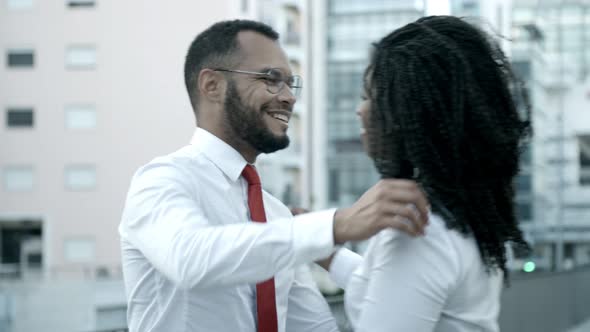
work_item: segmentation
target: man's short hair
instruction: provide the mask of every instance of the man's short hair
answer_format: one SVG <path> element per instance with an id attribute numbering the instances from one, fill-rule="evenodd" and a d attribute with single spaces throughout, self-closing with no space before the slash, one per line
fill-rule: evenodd
<path id="1" fill-rule="evenodd" d="M 242 31 L 251 31 L 259 33 L 274 41 L 278 40 L 279 34 L 269 26 L 263 23 L 249 20 L 232 20 L 228 21 L 222 21 L 214 24 L 198 35 L 191 44 L 186 56 L 184 71 L 185 83 L 194 112 L 197 114 L 198 100 L 199 93 L 198 88 L 198 79 L 200 71 L 205 68 L 229 67 L 237 62 L 235 55 L 239 49 L 239 44 L 237 40 L 238 33 Z"/>

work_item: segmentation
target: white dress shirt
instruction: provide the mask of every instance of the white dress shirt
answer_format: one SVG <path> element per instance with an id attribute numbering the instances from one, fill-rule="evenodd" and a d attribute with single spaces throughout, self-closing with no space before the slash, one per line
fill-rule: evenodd
<path id="1" fill-rule="evenodd" d="M 119 231 L 121 237 L 123 270 L 128 304 L 128 324 L 131 332 L 236 331 L 257 331 L 255 283 L 275 277 L 278 331 L 338 331 L 327 304 L 315 285 L 306 263 L 329 256 L 333 250 L 333 210 L 319 212 L 293 217 L 287 207 L 267 192 L 262 193 L 268 223 L 250 222 L 247 201 L 247 183 L 240 174 L 247 162 L 236 150 L 205 130 L 197 129 L 191 144 L 169 155 L 157 158 L 138 170 L 132 179 Z"/>
<path id="2" fill-rule="evenodd" d="M 447 228 L 441 218 L 431 214 L 430 224 L 426 229 L 426 237 L 414 238 L 394 230 L 384 230 L 370 240 L 364 258 L 352 274 L 338 270 L 331 273 L 336 282 L 345 286 L 345 309 L 348 317 L 356 331 L 421 332 L 488 332 L 499 331 L 497 322 L 500 305 L 500 296 L 503 278 L 501 272 L 487 273 L 474 239 Z M 347 260 L 353 254 L 339 251 L 334 258 L 333 264 L 339 265 L 339 260 Z"/>

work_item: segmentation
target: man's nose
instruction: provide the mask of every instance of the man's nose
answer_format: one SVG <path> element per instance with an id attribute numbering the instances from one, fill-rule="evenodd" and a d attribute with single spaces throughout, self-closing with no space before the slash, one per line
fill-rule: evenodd
<path id="1" fill-rule="evenodd" d="M 295 103 L 297 99 L 292 90 L 289 86 L 285 86 L 280 92 L 279 90 L 278 98 L 281 103 L 285 103 L 291 106 L 293 106 Z"/>

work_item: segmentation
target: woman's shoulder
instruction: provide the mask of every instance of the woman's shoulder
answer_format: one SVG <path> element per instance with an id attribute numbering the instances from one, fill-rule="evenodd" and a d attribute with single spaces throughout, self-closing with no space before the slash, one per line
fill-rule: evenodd
<path id="1" fill-rule="evenodd" d="M 380 232 L 371 240 L 375 242 L 374 247 L 382 246 L 397 247 L 401 246 L 424 247 L 428 248 L 433 243 L 443 244 L 447 241 L 456 236 L 456 231 L 447 228 L 444 219 L 437 214 L 431 213 L 429 216 L 429 223 L 425 229 L 425 236 L 413 237 L 404 232 L 394 229 L 387 229 Z"/>
<path id="2" fill-rule="evenodd" d="M 371 239 L 365 254 L 365 267 L 369 270 L 374 267 L 388 264 L 399 265 L 406 264 L 410 267 L 422 270 L 443 271 L 447 274 L 456 276 L 461 273 L 464 258 L 477 253 L 477 247 L 471 238 L 447 227 L 443 218 L 436 214 L 430 214 L 429 219 L 429 225 L 425 228 L 425 236 L 414 237 L 402 232 L 390 229 L 384 230 Z"/>

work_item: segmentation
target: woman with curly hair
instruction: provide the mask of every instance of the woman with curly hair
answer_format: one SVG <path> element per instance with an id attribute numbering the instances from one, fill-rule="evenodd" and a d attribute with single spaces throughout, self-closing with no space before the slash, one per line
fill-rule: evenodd
<path id="1" fill-rule="evenodd" d="M 430 224 L 424 237 L 413 238 L 394 230 L 385 230 L 371 239 L 363 261 L 346 282 L 345 307 L 355 331 L 450 332 L 473 331 L 498 331 L 499 300 L 503 282 L 506 278 L 506 244 L 528 249 L 515 218 L 513 179 L 517 175 L 522 141 L 529 132 L 528 105 L 525 92 L 514 78 L 507 59 L 498 46 L 481 30 L 459 18 L 448 16 L 434 16 L 422 18 L 391 33 L 375 44 L 370 63 L 366 71 L 363 100 L 357 112 L 365 129 L 361 137 L 382 178 L 412 178 L 419 182 L 431 202 Z M 523 101 L 525 111 L 519 111 L 516 101 Z"/>

